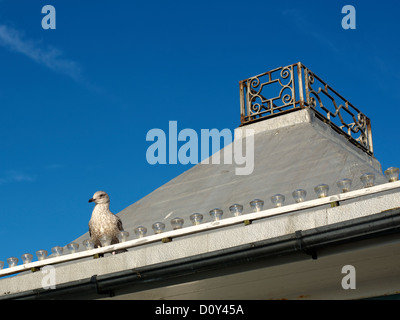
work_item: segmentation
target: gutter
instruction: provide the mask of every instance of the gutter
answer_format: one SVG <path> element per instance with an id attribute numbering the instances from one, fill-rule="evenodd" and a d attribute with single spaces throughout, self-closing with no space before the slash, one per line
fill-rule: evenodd
<path id="1" fill-rule="evenodd" d="M 140 291 L 161 286 L 164 281 L 182 282 L 188 279 L 192 282 L 194 276 L 210 278 L 210 273 L 227 274 L 279 264 L 306 259 L 318 259 L 318 251 L 324 248 L 333 247 L 361 240 L 376 238 L 381 236 L 400 233 L 400 207 L 367 216 L 303 231 L 299 230 L 292 234 L 287 235 L 203 254 L 147 266 L 99 276 L 95 275 L 86 279 L 58 285 L 56 289 L 50 290 L 40 289 L 2 296 L 0 299 L 81 299 L 103 298 L 109 296 L 114 296 L 116 290 L 129 287 L 130 292 Z"/>

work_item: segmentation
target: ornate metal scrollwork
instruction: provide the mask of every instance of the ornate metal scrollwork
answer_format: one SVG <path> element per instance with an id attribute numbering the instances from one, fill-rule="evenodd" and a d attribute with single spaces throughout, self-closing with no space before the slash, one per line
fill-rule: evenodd
<path id="1" fill-rule="evenodd" d="M 242 125 L 281 114 L 281 113 L 293 111 L 299 108 L 312 108 L 322 120 L 331 124 L 333 128 L 349 137 L 349 139 L 357 144 L 363 149 L 371 154 L 373 153 L 371 129 L 370 126 L 370 120 L 362 113 L 310 70 L 300 63 L 284 66 L 247 79 L 240 82 L 241 104 Z"/>
<path id="2" fill-rule="evenodd" d="M 246 97 L 249 114 L 247 115 L 248 120 L 253 120 L 262 117 L 275 114 L 292 105 L 294 100 L 294 83 L 293 66 L 288 66 L 286 67 L 282 67 L 245 80 L 246 92 Z M 265 93 L 272 85 L 276 91 L 275 95 L 270 95 L 266 96 Z"/>
<path id="3" fill-rule="evenodd" d="M 305 82 L 307 102 L 310 107 L 320 114 L 334 126 L 336 126 L 349 136 L 352 139 L 359 143 L 364 148 L 372 154 L 372 143 L 370 129 L 370 121 L 364 114 L 345 99 L 321 79 L 304 66 L 305 78 Z M 314 89 L 317 85 L 318 89 Z"/>

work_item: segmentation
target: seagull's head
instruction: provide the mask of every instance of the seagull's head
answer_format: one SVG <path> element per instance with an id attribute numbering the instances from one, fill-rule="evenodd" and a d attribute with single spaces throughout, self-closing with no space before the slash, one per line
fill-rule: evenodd
<path id="1" fill-rule="evenodd" d="M 110 199 L 107 193 L 103 191 L 96 191 L 91 199 L 89 199 L 89 202 L 94 202 L 97 204 L 102 204 L 109 203 L 110 201 Z"/>

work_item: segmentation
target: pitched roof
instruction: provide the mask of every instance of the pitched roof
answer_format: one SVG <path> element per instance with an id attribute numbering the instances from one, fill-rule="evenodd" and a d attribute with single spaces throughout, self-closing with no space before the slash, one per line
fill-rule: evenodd
<path id="1" fill-rule="evenodd" d="M 353 189 L 358 189 L 362 187 L 360 176 L 368 171 L 376 174 L 376 183 L 386 183 L 380 164 L 373 156 L 369 155 L 348 141 L 344 136 L 339 134 L 328 125 L 315 117 L 311 109 L 302 109 L 291 113 L 236 129 L 236 136 L 239 130 L 254 129 L 254 171 L 249 175 L 235 175 L 235 169 L 240 166 L 235 163 L 224 164 L 224 153 L 221 149 L 221 164 L 213 164 L 198 164 L 128 207 L 118 213 L 123 222 L 124 228 L 134 238 L 134 229 L 141 225 L 147 227 L 149 235 L 153 233 L 152 224 L 157 221 L 165 222 L 166 230 L 171 230 L 170 220 L 175 217 L 183 217 L 186 226 L 190 225 L 189 215 L 196 212 L 204 215 L 204 221 L 212 221 L 208 211 L 214 208 L 222 208 L 225 217 L 231 216 L 228 207 L 235 203 L 242 204 L 245 212 L 251 212 L 249 202 L 256 198 L 264 200 L 264 209 L 273 208 L 270 197 L 278 193 L 286 196 L 285 204 L 293 204 L 292 192 L 299 188 L 307 190 L 307 200 L 316 199 L 314 187 L 322 183 L 330 185 L 330 194 L 341 192 L 335 184 L 341 179 L 348 178 L 353 181 Z M 87 233 L 74 241 L 80 242 L 89 237 Z"/>

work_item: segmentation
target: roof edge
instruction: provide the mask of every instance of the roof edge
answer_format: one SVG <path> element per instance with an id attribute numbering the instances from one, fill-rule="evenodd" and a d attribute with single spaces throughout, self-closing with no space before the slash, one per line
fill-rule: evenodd
<path id="1" fill-rule="evenodd" d="M 279 257 L 280 261 L 278 264 L 283 264 L 281 256 L 295 256 L 295 260 L 318 259 L 318 250 L 327 247 L 331 248 L 340 245 L 400 232 L 400 208 L 393 208 L 379 213 L 304 231 L 299 230 L 291 234 L 251 243 L 217 251 L 143 267 L 100 276 L 93 275 L 89 278 L 59 285 L 53 290 L 38 289 L 0 297 L 0 299 L 59 299 L 71 294 L 76 300 L 76 294 L 84 294 L 102 297 L 114 295 L 114 290 L 134 284 L 148 285 L 152 283 L 170 278 L 184 277 L 202 272 L 216 270 L 224 266 L 224 271 L 230 273 L 238 272 L 237 267 L 246 264 L 246 271 L 249 267 L 258 268 L 261 261 L 264 266 L 272 265 L 275 258 Z M 138 286 L 137 291 L 144 290 L 142 286 Z"/>

